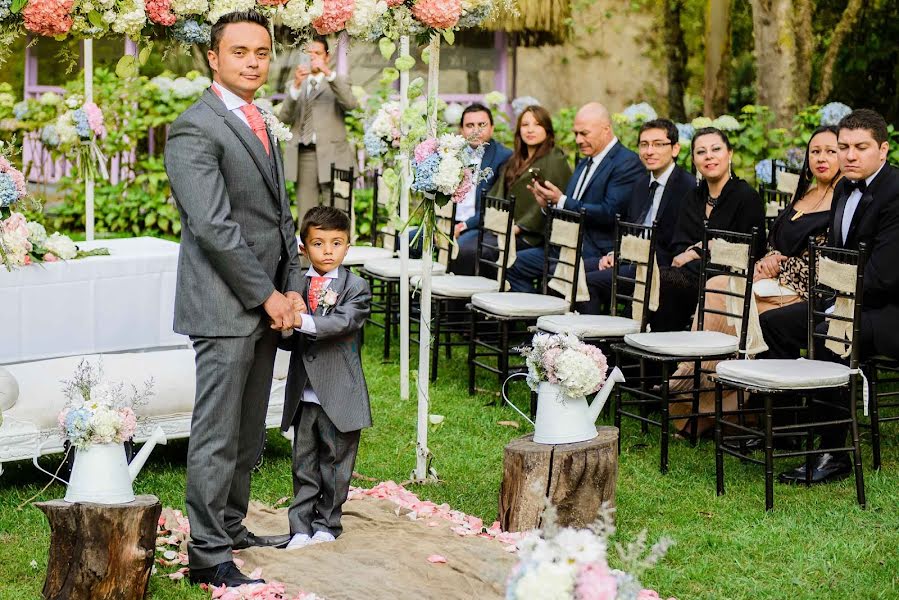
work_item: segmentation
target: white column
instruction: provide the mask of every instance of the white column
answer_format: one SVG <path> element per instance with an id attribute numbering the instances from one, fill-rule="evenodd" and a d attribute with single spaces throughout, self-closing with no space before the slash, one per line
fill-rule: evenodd
<path id="1" fill-rule="evenodd" d="M 421 482 L 427 479 L 427 461 L 430 453 L 428 446 L 430 360 L 431 340 L 431 278 L 434 232 L 424 229 L 422 237 L 422 273 L 420 287 L 420 313 L 418 383 L 418 411 L 415 480 Z M 432 35 L 429 47 L 429 61 L 427 117 L 428 136 L 437 136 L 437 98 L 439 79 L 439 63 L 440 35 Z"/>
<path id="2" fill-rule="evenodd" d="M 409 254 L 409 244 L 408 231 L 403 230 L 399 232 L 401 265 L 399 283 L 400 307 L 400 395 L 402 400 L 408 400 L 410 396 L 410 316 L 409 297 L 410 293 L 408 268 Z M 411 177 L 410 159 L 407 153 L 403 153 L 399 155 L 400 169 L 400 221 L 405 224 L 409 219 L 409 212 Z M 408 106 L 409 71 L 403 69 L 400 73 L 400 109 L 402 114 Z M 401 36 L 399 57 L 409 56 L 409 36 Z"/>
<path id="3" fill-rule="evenodd" d="M 94 178 L 89 174 L 90 170 L 86 165 L 82 165 L 82 171 L 85 181 L 85 215 L 86 239 L 89 241 L 94 239 L 94 226 L 95 222 L 94 209 Z M 84 102 L 93 102 L 93 48 L 92 39 L 84 39 L 83 44 L 84 91 Z"/>

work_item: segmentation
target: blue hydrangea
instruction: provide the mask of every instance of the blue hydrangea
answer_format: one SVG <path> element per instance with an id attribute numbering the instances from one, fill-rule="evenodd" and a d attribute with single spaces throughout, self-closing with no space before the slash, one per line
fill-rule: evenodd
<path id="1" fill-rule="evenodd" d="M 65 426 L 67 437 L 74 440 L 83 437 L 88 433 L 90 426 L 91 413 L 87 409 L 81 408 L 70 410 L 66 417 Z"/>
<path id="2" fill-rule="evenodd" d="M 378 157 L 386 153 L 388 149 L 387 143 L 381 138 L 376 135 L 371 131 L 367 131 L 363 137 L 363 143 L 365 148 L 366 154 L 372 157 Z"/>
<path id="3" fill-rule="evenodd" d="M 629 105 L 622 113 L 629 122 L 641 123 L 647 121 L 657 119 L 657 114 L 653 107 L 646 102 Z"/>
<path id="4" fill-rule="evenodd" d="M 48 124 L 41 130 L 41 141 L 45 146 L 54 147 L 58 146 L 60 144 L 60 140 L 58 132 L 54 124 Z"/>
<path id="5" fill-rule="evenodd" d="M 13 106 L 13 113 L 16 119 L 21 121 L 26 119 L 28 115 L 29 111 L 29 107 L 26 101 L 20 101 Z"/>
<path id="6" fill-rule="evenodd" d="M 10 16 L 11 12 L 10 8 L 13 0 L 0 0 L 0 22 Z"/>
<path id="7" fill-rule="evenodd" d="M 818 113 L 821 125 L 838 125 L 841 119 L 853 111 L 849 106 L 839 102 L 832 102 L 823 106 Z"/>
<path id="8" fill-rule="evenodd" d="M 688 143 L 691 141 L 694 135 L 695 129 L 693 125 L 689 123 L 677 123 L 676 126 L 678 131 L 679 137 L 679 143 L 683 144 Z"/>
<path id="9" fill-rule="evenodd" d="M 14 182 L 8 173 L 0 173 L 0 208 L 9 207 L 18 200 L 18 192 Z"/>
<path id="10" fill-rule="evenodd" d="M 805 160 L 805 150 L 797 147 L 791 147 L 786 152 L 785 164 L 789 169 L 798 170 L 802 168 Z"/>
<path id="11" fill-rule="evenodd" d="M 87 140 L 91 138 L 92 132 L 86 112 L 82 109 L 78 109 L 73 112 L 73 122 L 76 132 L 80 138 Z"/>
<path id="12" fill-rule="evenodd" d="M 434 190 L 433 178 L 439 168 L 440 160 L 438 153 L 433 153 L 420 163 L 414 163 L 414 180 L 411 187 L 413 191 L 424 192 Z"/>
<path id="13" fill-rule="evenodd" d="M 765 159 L 756 164 L 755 171 L 757 182 L 765 184 L 772 184 L 772 171 L 773 167 L 771 159 Z"/>
<path id="14" fill-rule="evenodd" d="M 211 26 L 205 23 L 201 24 L 192 19 L 178 21 L 171 29 L 172 34 L 175 39 L 187 44 L 207 44 L 210 42 Z"/>

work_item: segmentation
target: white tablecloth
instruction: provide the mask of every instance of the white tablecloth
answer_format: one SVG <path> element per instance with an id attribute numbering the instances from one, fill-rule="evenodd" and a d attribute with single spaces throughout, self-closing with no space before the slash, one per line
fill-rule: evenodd
<path id="1" fill-rule="evenodd" d="M 187 345 L 188 339 L 173 332 L 174 296 L 179 245 L 174 242 L 147 237 L 78 242 L 81 249 L 107 247 L 110 255 L 19 268 L 10 272 L 0 269 L 0 364 L 86 353 L 94 353 Z"/>

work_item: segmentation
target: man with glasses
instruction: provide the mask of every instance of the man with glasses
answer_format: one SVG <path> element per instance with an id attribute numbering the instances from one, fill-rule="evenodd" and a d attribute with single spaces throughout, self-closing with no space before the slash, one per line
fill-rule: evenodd
<path id="1" fill-rule="evenodd" d="M 655 223 L 656 254 L 658 266 L 670 266 L 673 255 L 671 244 L 683 197 L 697 184 L 694 177 L 676 165 L 676 159 L 680 150 L 678 130 L 673 122 L 667 119 L 655 119 L 643 124 L 638 135 L 639 157 L 647 171 L 635 185 L 628 205 L 621 215 L 622 221 L 650 226 Z M 599 259 L 585 262 L 590 299 L 583 312 L 591 314 L 601 314 L 604 306 L 608 306 L 611 300 L 614 258 L 613 251 Z M 632 279 L 636 269 L 631 265 L 622 268 L 622 274 Z M 621 291 L 627 294 L 633 293 L 633 285 L 620 280 L 619 284 L 625 286 Z"/>

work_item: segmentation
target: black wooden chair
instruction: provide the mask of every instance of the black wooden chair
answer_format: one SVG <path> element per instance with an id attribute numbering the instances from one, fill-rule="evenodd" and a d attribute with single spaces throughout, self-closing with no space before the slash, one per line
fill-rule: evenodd
<path id="1" fill-rule="evenodd" d="M 825 452 L 851 452 L 853 456 L 858 504 L 864 507 L 865 497 L 857 419 L 857 394 L 859 387 L 860 318 L 866 251 L 864 243 L 855 251 L 811 245 L 809 253 L 808 359 L 775 359 L 723 361 L 717 365 L 715 379 L 716 411 L 715 437 L 716 447 L 716 486 L 718 496 L 724 493 L 724 454 L 734 455 L 745 461 L 765 465 L 765 510 L 773 508 L 774 459 L 804 456 L 806 461 L 806 483 L 811 484 L 813 456 Z M 850 446 L 812 448 L 816 429 L 849 424 L 852 440 Z M 761 403 L 724 412 L 722 398 L 725 388 L 752 393 Z M 844 356 L 848 344 L 849 365 L 817 359 L 820 344 L 835 345 Z M 775 452 L 775 439 L 805 438 L 805 449 Z M 764 459 L 753 458 L 746 450 L 745 442 L 752 439 L 762 440 L 764 449 Z M 822 390 L 831 390 L 848 397 L 848 403 L 822 394 Z M 752 426 L 744 417 L 756 414 L 759 424 Z M 794 415 L 798 419 L 775 419 L 782 414 Z M 837 336 L 830 328 L 841 324 L 841 330 Z M 723 420 L 730 416 L 739 417 L 737 422 Z M 827 307 L 836 299 L 836 310 Z M 818 417 L 823 408 L 826 412 Z"/>
<path id="2" fill-rule="evenodd" d="M 759 194 L 765 207 L 765 213 L 766 229 L 770 230 L 772 224 L 780 214 L 788 206 L 792 199 L 793 195 L 792 193 L 769 187 L 760 184 L 758 190 Z"/>
<path id="3" fill-rule="evenodd" d="M 870 390 L 868 422 L 860 421 L 859 426 L 870 430 L 873 459 L 872 463 L 873 469 L 877 470 L 881 469 L 881 431 L 880 427 L 882 423 L 899 421 L 899 394 L 899 390 L 896 386 L 899 381 L 899 360 L 883 356 L 863 360 L 862 368 L 868 380 Z M 885 390 L 882 386 L 889 386 Z"/>

